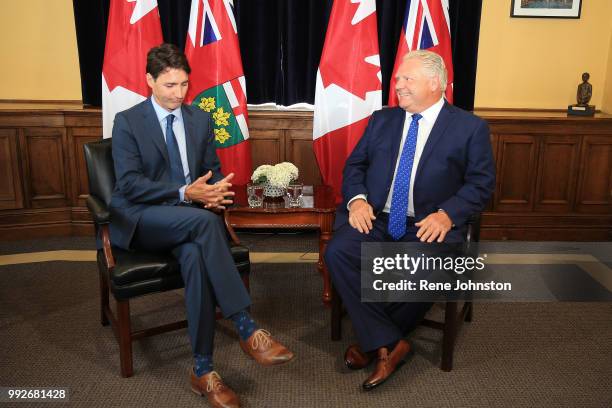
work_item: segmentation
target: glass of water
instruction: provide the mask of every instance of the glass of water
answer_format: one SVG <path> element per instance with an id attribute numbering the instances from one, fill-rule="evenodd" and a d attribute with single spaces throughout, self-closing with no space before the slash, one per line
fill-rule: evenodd
<path id="1" fill-rule="evenodd" d="M 288 201 L 289 207 L 301 207 L 302 205 L 301 199 L 303 194 L 303 184 L 299 182 L 291 182 L 287 188 Z"/>
<path id="2" fill-rule="evenodd" d="M 263 185 L 251 183 L 247 184 L 247 194 L 249 207 L 262 207 L 263 201 L 263 195 L 264 189 Z"/>

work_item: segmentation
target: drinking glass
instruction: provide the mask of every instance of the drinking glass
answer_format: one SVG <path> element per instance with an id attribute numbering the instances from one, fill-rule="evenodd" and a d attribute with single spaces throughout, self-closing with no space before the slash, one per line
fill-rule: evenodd
<path id="1" fill-rule="evenodd" d="M 289 199 L 288 201 L 289 207 L 301 207 L 302 205 L 301 199 L 303 194 L 303 184 L 299 182 L 291 182 L 287 188 L 287 194 Z"/>
<path id="2" fill-rule="evenodd" d="M 250 182 L 247 186 L 247 194 L 249 207 L 262 207 L 264 195 L 264 189 L 263 185 L 255 184 Z"/>

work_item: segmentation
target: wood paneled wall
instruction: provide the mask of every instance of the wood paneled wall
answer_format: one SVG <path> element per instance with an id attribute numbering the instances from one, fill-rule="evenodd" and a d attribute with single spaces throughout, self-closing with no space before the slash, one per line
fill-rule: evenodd
<path id="1" fill-rule="evenodd" d="M 483 236 L 489 239 L 540 240 L 611 240 L 612 235 L 612 118 L 608 115 L 592 118 L 567 117 L 562 114 L 525 112 L 506 112 L 504 116 L 497 112 L 476 112 L 486 118 L 491 128 L 491 139 L 496 158 L 497 176 L 496 188 L 493 199 L 484 215 Z"/>
<path id="2" fill-rule="evenodd" d="M 497 169 L 497 184 L 493 198 L 483 216 L 482 235 L 484 239 L 542 240 L 612 240 L 612 115 L 599 115 L 594 118 L 570 117 L 555 112 L 497 111 L 475 112 L 489 122 Z M 87 177 L 82 148 L 82 144 L 102 138 L 100 109 L 84 109 L 80 106 L 0 103 L 0 239 L 25 239 L 42 236 L 91 234 L 93 230 L 85 205 L 87 194 Z M 303 182 L 317 185 L 322 180 L 312 148 L 312 112 L 252 111 L 249 116 L 253 165 L 291 161 L 299 167 Z"/>
<path id="3" fill-rule="evenodd" d="M 312 112 L 294 112 L 260 111 L 249 113 L 250 126 L 249 125 L 252 150 L 253 166 L 256 167 L 262 164 L 270 164 L 288 161 L 293 163 L 299 168 L 300 178 L 305 184 L 322 184 L 317 162 L 312 147 Z"/>

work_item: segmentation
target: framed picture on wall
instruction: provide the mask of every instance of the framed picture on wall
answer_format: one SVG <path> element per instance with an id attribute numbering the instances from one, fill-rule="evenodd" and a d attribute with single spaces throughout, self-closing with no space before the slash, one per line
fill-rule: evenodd
<path id="1" fill-rule="evenodd" d="M 581 4 L 582 0 L 512 0 L 511 5 L 511 17 L 551 18 L 580 18 Z"/>

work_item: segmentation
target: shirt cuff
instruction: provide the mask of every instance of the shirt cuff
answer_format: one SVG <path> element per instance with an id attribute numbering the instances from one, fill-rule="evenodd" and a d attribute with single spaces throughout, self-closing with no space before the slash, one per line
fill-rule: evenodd
<path id="1" fill-rule="evenodd" d="M 189 202 L 184 199 L 185 196 L 185 192 L 187 185 L 183 185 L 179 190 L 179 194 L 180 202 Z"/>
<path id="2" fill-rule="evenodd" d="M 451 221 L 452 225 L 451 228 L 454 228 L 455 226 L 455 225 L 450 217 L 450 216 L 444 209 L 440 208 L 439 207 L 438 212 L 441 212 L 447 215 L 447 216 Z"/>
<path id="3" fill-rule="evenodd" d="M 354 201 L 358 199 L 362 199 L 366 201 L 367 203 L 367 195 L 365 194 L 359 194 L 351 198 L 347 204 L 347 210 L 351 211 L 350 210 L 350 204 Z"/>

